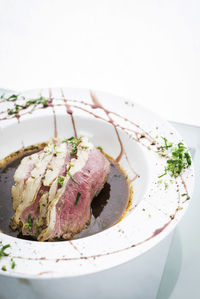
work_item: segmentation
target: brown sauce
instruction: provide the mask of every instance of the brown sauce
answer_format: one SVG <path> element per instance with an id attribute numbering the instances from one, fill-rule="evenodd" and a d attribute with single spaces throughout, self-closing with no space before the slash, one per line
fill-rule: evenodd
<path id="1" fill-rule="evenodd" d="M 93 199 L 91 206 L 91 221 L 89 226 L 81 232 L 73 237 L 73 239 L 86 237 L 100 232 L 110 227 L 117 222 L 123 217 L 129 206 L 131 201 L 132 193 L 130 189 L 129 183 L 126 175 L 116 162 L 109 157 L 111 164 L 111 170 L 106 184 L 98 196 Z M 46 145 L 46 143 L 22 149 L 21 150 L 6 157 L 3 162 L 0 163 L 0 213 L 0 231 L 11 236 L 32 240 L 32 238 L 23 236 L 17 231 L 12 230 L 9 225 L 10 219 L 14 214 L 11 195 L 11 188 L 14 184 L 14 180 L 13 178 L 15 171 L 20 163 L 21 159 L 26 156 L 38 151 Z"/>

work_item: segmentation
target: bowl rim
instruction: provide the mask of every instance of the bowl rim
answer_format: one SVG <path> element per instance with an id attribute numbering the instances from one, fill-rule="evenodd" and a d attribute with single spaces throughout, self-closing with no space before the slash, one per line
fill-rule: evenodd
<path id="1" fill-rule="evenodd" d="M 155 237 L 148 240 L 144 243 L 139 244 L 140 250 L 136 250 L 135 246 L 127 248 L 123 250 L 120 249 L 119 253 L 115 252 L 115 257 L 111 264 L 109 263 L 107 258 L 107 254 L 103 255 L 105 258 L 103 262 L 103 266 L 99 263 L 97 267 L 96 266 L 88 267 L 88 265 L 85 266 L 85 271 L 80 272 L 77 270 L 72 273 L 66 273 L 57 271 L 56 273 L 51 273 L 51 271 L 42 271 L 45 273 L 42 275 L 37 275 L 29 273 L 18 272 L 17 270 L 18 269 L 6 272 L 0 271 L 0 274 L 8 276 L 24 277 L 29 278 L 43 278 L 62 277 L 67 276 L 69 277 L 74 276 L 78 276 L 96 272 L 101 271 L 120 264 L 138 256 L 144 253 L 149 250 L 155 246 L 169 234 L 175 227 L 185 213 L 191 201 L 187 201 L 184 206 L 183 210 L 178 213 L 178 216 L 172 221 L 159 233 Z M 174 128 L 174 127 L 155 113 L 145 108 L 141 105 L 137 103 L 134 103 L 134 107 L 141 111 L 150 116 L 150 119 L 154 118 L 164 127 L 171 131 L 176 135 L 179 140 L 183 140 L 179 133 Z M 33 241 L 17 239 L 14 237 L 9 236 L 3 233 L 0 233 L 0 240 L 7 241 L 12 244 L 11 255 L 13 251 L 13 247 L 18 243 L 24 243 L 23 245 L 27 246 L 26 250 L 33 245 Z M 82 264 L 89 264 L 84 257 L 80 255 L 75 248 L 79 247 L 81 239 L 71 241 L 72 242 L 70 253 L 73 257 L 75 262 L 79 256 Z M 190 169 L 189 175 L 190 179 L 188 181 L 190 185 L 190 190 L 189 194 L 191 198 L 194 190 L 194 169 L 193 164 Z M 122 101 L 122 97 L 119 97 L 109 93 L 100 92 L 99 90 L 94 92 L 100 97 L 106 97 L 112 98 L 120 102 Z M 105 234 L 113 230 L 114 226 L 105 231 L 101 232 L 95 235 L 83 238 L 87 242 L 88 238 L 97 240 L 96 236 L 104 238 Z M 71 93 L 78 90 L 79 93 L 90 93 L 90 90 L 81 88 L 70 88 L 62 87 L 66 94 L 69 89 Z M 42 267 L 47 269 L 52 268 L 56 260 L 52 261 L 51 268 L 48 264 L 48 259 L 42 259 Z M 22 93 L 27 93 L 36 92 L 36 88 L 32 90 L 28 90 Z M 39 247 L 50 247 L 46 245 L 48 243 L 40 243 Z M 69 241 L 64 241 L 61 243 L 69 244 Z M 123 251 L 127 251 L 126 249 L 130 252 L 126 255 Z M 81 266 L 76 265 L 77 269 Z M 126 100 L 130 103 L 133 103 L 129 100 Z M 36 241 L 34 244 L 38 244 Z M 57 242 L 53 244 L 59 244 Z M 38 245 L 34 246 L 32 247 L 37 247 Z M 98 255 L 96 254 L 96 260 Z M 45 261 L 47 265 L 45 267 Z"/>

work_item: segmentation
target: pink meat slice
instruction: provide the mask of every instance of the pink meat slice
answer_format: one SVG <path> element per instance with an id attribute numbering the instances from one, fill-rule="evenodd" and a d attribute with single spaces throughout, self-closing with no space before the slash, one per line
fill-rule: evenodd
<path id="1" fill-rule="evenodd" d="M 34 203 L 28 207 L 23 211 L 22 218 L 22 222 L 24 223 L 28 223 L 29 214 L 30 214 L 31 220 L 31 230 L 28 229 L 30 228 L 22 226 L 24 227 L 22 229 L 22 234 L 25 235 L 37 236 L 38 232 L 37 231 L 36 219 L 37 220 L 39 216 L 39 207 L 38 209 L 39 202 L 43 193 L 49 191 L 49 186 L 44 186 L 42 185 L 39 190 L 36 196 Z"/>
<path id="2" fill-rule="evenodd" d="M 71 179 L 69 179 L 64 192 L 57 203 L 56 208 L 56 220 L 54 228 L 49 239 L 53 239 L 61 237 L 65 239 L 69 239 L 75 234 L 79 232 L 87 226 L 90 222 L 90 206 L 93 198 L 100 192 L 104 185 L 107 179 L 110 169 L 110 164 L 103 154 L 98 150 L 94 147 L 90 152 L 87 160 L 83 168 L 73 176 L 78 183 L 78 184 Z M 78 193 L 80 196 L 78 201 L 76 204 Z"/>
<path id="3" fill-rule="evenodd" d="M 102 189 L 108 177 L 110 170 L 110 164 L 106 157 L 90 143 L 86 137 L 82 137 L 75 141 L 78 151 L 74 152 L 74 145 L 71 138 L 67 141 L 62 142 L 58 140 L 52 144 L 52 142 L 45 148 L 34 156 L 32 155 L 28 158 L 24 158 L 16 172 L 14 177 L 16 184 L 12 188 L 13 203 L 16 207 L 16 211 L 12 221 L 13 222 L 12 229 L 19 229 L 23 235 L 29 235 L 41 241 L 50 240 L 54 240 L 62 238 L 69 239 L 84 229 L 90 222 L 91 215 L 90 210 L 91 203 L 93 199 Z M 63 176 L 63 183 L 58 182 L 58 176 Z M 69 176 L 72 171 L 73 177 Z"/>

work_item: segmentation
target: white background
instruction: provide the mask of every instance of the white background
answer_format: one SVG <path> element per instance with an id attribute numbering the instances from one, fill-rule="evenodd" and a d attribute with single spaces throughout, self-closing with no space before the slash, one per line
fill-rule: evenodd
<path id="1" fill-rule="evenodd" d="M 81 0 L 0 0 L 0 88 L 25 89 L 39 87 L 61 86 L 84 87 L 111 92 L 137 101 L 155 111 L 167 119 L 200 125 L 199 111 L 200 85 L 200 1 L 189 0 L 185 1 L 171 0 L 167 1 L 157 0 Z"/>

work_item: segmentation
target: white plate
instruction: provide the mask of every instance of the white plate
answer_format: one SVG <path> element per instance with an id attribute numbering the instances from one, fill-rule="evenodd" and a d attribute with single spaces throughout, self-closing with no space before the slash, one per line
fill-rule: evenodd
<path id="1" fill-rule="evenodd" d="M 113 95 L 97 92 L 92 93 L 88 90 L 67 88 L 54 88 L 50 90 L 46 89 L 22 92 L 25 97 L 34 98 L 41 94 L 46 97 L 52 96 L 54 107 L 49 107 L 45 109 L 37 109 L 30 114 L 23 110 L 19 120 L 11 115 L 10 119 L 0 120 L 0 159 L 21 148 L 22 145 L 26 146 L 45 141 L 54 136 L 57 130 L 58 137 L 63 138 L 71 137 L 74 133 L 71 115 L 66 112 L 66 104 L 70 105 L 73 115 L 75 125 L 78 136 L 85 135 L 97 146 L 102 146 L 105 152 L 115 158 L 119 157 L 122 148 L 120 142 L 124 145 L 120 164 L 128 174 L 129 178 L 133 180 L 132 184 L 134 192 L 132 204 L 128 213 L 119 223 L 104 231 L 92 236 L 72 241 L 54 242 L 47 242 L 43 243 L 19 239 L 0 233 L 0 239 L 3 243 L 12 245 L 7 250 L 9 257 L 5 257 L 0 260 L 0 268 L 5 264 L 8 271 L 0 273 L 5 275 L 34 278 L 59 277 L 67 277 L 87 274 L 113 267 L 140 255 L 154 246 L 164 238 L 178 223 L 188 206 L 190 200 L 186 200 L 186 196 L 180 196 L 186 193 L 191 197 L 193 189 L 194 175 L 192 166 L 184 170 L 182 175 L 173 180 L 168 174 L 162 178 L 162 183 L 158 183 L 159 177 L 164 171 L 166 164 L 166 157 L 160 157 L 157 152 L 157 147 L 164 144 L 162 136 L 176 145 L 184 140 L 170 124 L 153 113 L 130 101 Z M 4 118 L 8 107 L 12 106 L 12 103 L 2 102 L 0 106 L 0 119 Z M 14 270 L 10 269 L 10 260 L 11 256 L 17 264 Z M 95 106 L 94 97 L 100 101 Z M 140 138 L 142 133 L 146 134 L 144 138 Z M 154 139 L 156 144 L 151 144 Z"/>

